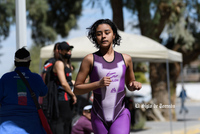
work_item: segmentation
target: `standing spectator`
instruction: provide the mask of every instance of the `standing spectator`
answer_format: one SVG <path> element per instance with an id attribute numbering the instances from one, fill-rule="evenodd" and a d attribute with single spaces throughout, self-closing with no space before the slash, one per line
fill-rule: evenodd
<path id="1" fill-rule="evenodd" d="M 76 78 L 75 85 L 74 93 L 77 95 L 84 94 L 93 91 L 94 97 L 93 106 L 91 114 L 91 119 L 93 130 L 95 134 L 130 134 L 130 114 L 129 110 L 125 106 L 124 102 L 125 92 L 125 83 L 129 91 L 140 90 L 142 86 L 140 82 L 135 81 L 135 76 L 134 76 L 132 59 L 129 55 L 116 52 L 113 48 L 116 45 L 120 45 L 121 38 L 117 32 L 117 28 L 113 22 L 108 19 L 102 19 L 97 21 L 89 28 L 88 37 L 95 45 L 99 50 L 95 52 L 84 57 L 80 69 Z M 85 83 L 85 80 L 88 75 L 90 75 L 90 83 Z"/>
<path id="2" fill-rule="evenodd" d="M 71 57 L 71 53 L 73 46 L 71 46 L 66 42 L 61 42 L 58 47 L 59 58 L 56 61 L 53 67 L 53 71 L 55 79 L 58 89 L 58 103 L 59 117 L 55 119 L 52 119 L 50 122 L 51 127 L 54 134 L 71 134 L 71 127 L 73 111 L 73 103 L 74 105 L 77 101 L 77 99 L 75 95 L 72 91 L 73 86 L 72 79 L 72 74 Z"/>
<path id="3" fill-rule="evenodd" d="M 44 134 L 46 133 L 41 123 L 35 104 L 28 89 L 22 80 L 15 71 L 13 71 L 3 75 L 0 81 L 0 102 L 1 106 L 0 111 L 0 134 Z M 15 66 L 16 66 L 15 70 L 17 70 L 21 71 L 29 83 L 31 87 L 37 98 L 39 97 L 37 96 L 42 96 L 46 95 L 47 91 L 48 90 L 41 77 L 41 76 L 35 73 L 32 73 L 29 69 L 30 64 L 31 60 L 30 54 L 24 47 L 16 51 L 15 56 Z"/>
<path id="4" fill-rule="evenodd" d="M 47 73 L 49 68 L 50 70 L 50 67 L 54 65 L 55 61 L 59 58 L 58 48 L 59 42 L 54 45 L 53 54 L 54 56 L 46 61 L 45 62 L 42 73 L 42 77 L 45 83 L 46 71 Z"/>
<path id="5" fill-rule="evenodd" d="M 91 134 L 93 131 L 91 123 L 91 113 L 92 105 L 88 105 L 84 107 L 83 110 L 82 115 L 74 124 L 72 128 L 72 133 L 70 134 Z"/>
<path id="6" fill-rule="evenodd" d="M 182 91 L 181 91 L 179 96 L 181 100 L 181 104 L 180 115 L 182 112 L 182 110 L 187 113 L 188 113 L 188 110 L 185 106 L 185 101 L 187 97 L 186 91 L 183 85 L 182 87 Z"/>

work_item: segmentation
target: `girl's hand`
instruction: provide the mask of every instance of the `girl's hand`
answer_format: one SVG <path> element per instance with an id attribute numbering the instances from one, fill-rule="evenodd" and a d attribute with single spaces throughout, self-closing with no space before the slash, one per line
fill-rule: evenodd
<path id="1" fill-rule="evenodd" d="M 73 95 L 72 98 L 73 100 L 73 104 L 76 104 L 77 102 L 77 100 L 76 95 Z"/>
<path id="2" fill-rule="evenodd" d="M 109 86 L 111 82 L 111 81 L 110 77 L 104 77 L 99 81 L 100 87 L 102 87 Z"/>
<path id="3" fill-rule="evenodd" d="M 136 81 L 132 81 L 129 85 L 128 89 L 131 91 L 140 90 L 142 88 L 142 84 L 141 83 Z"/>

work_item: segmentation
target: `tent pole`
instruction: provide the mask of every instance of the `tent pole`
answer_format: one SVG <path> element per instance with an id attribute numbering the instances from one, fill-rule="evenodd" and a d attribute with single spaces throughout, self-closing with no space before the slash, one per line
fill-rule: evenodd
<path id="1" fill-rule="evenodd" d="M 39 68 L 39 74 L 43 73 L 42 72 L 42 68 L 41 70 L 42 64 L 42 59 L 40 57 Z"/>
<path id="2" fill-rule="evenodd" d="M 181 69 L 181 84 L 183 87 L 184 83 L 184 78 L 183 67 L 183 63 L 181 61 L 180 65 Z"/>
<path id="3" fill-rule="evenodd" d="M 166 64 L 167 74 L 167 83 L 168 93 L 169 101 L 169 105 L 171 105 L 171 97 L 170 88 L 170 84 L 169 71 L 169 62 L 170 61 L 166 60 Z M 171 134 L 172 134 L 172 121 L 171 108 L 169 108 L 170 124 L 170 126 Z"/>
<path id="4" fill-rule="evenodd" d="M 182 87 L 184 87 L 184 78 L 183 67 L 183 63 L 181 61 L 180 65 L 181 69 L 181 83 Z M 184 134 L 186 134 L 186 124 L 185 113 L 184 111 L 183 117 L 184 115 L 183 119 L 184 117 Z M 182 89 L 183 92 L 183 88 Z"/>

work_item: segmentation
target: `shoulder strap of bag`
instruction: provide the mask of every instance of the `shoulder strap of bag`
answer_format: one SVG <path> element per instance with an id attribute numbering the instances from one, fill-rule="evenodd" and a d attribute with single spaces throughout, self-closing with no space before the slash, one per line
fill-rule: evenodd
<path id="1" fill-rule="evenodd" d="M 31 96 L 35 104 L 37 109 L 40 109 L 40 106 L 38 102 L 37 98 L 35 94 L 32 90 L 28 82 L 25 78 L 23 74 L 18 70 L 15 70 L 15 71 L 20 77 L 23 81 L 29 90 L 31 94 Z"/>

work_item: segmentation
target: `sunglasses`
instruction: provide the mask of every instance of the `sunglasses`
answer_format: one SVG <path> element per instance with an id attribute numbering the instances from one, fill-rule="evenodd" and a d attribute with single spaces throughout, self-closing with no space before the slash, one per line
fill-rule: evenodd
<path id="1" fill-rule="evenodd" d="M 71 52 L 73 48 L 69 48 L 68 50 L 67 48 L 67 51 L 71 50 Z"/>
<path id="2" fill-rule="evenodd" d="M 84 112 L 91 113 L 91 109 L 87 110 L 83 110 L 86 111 Z"/>

